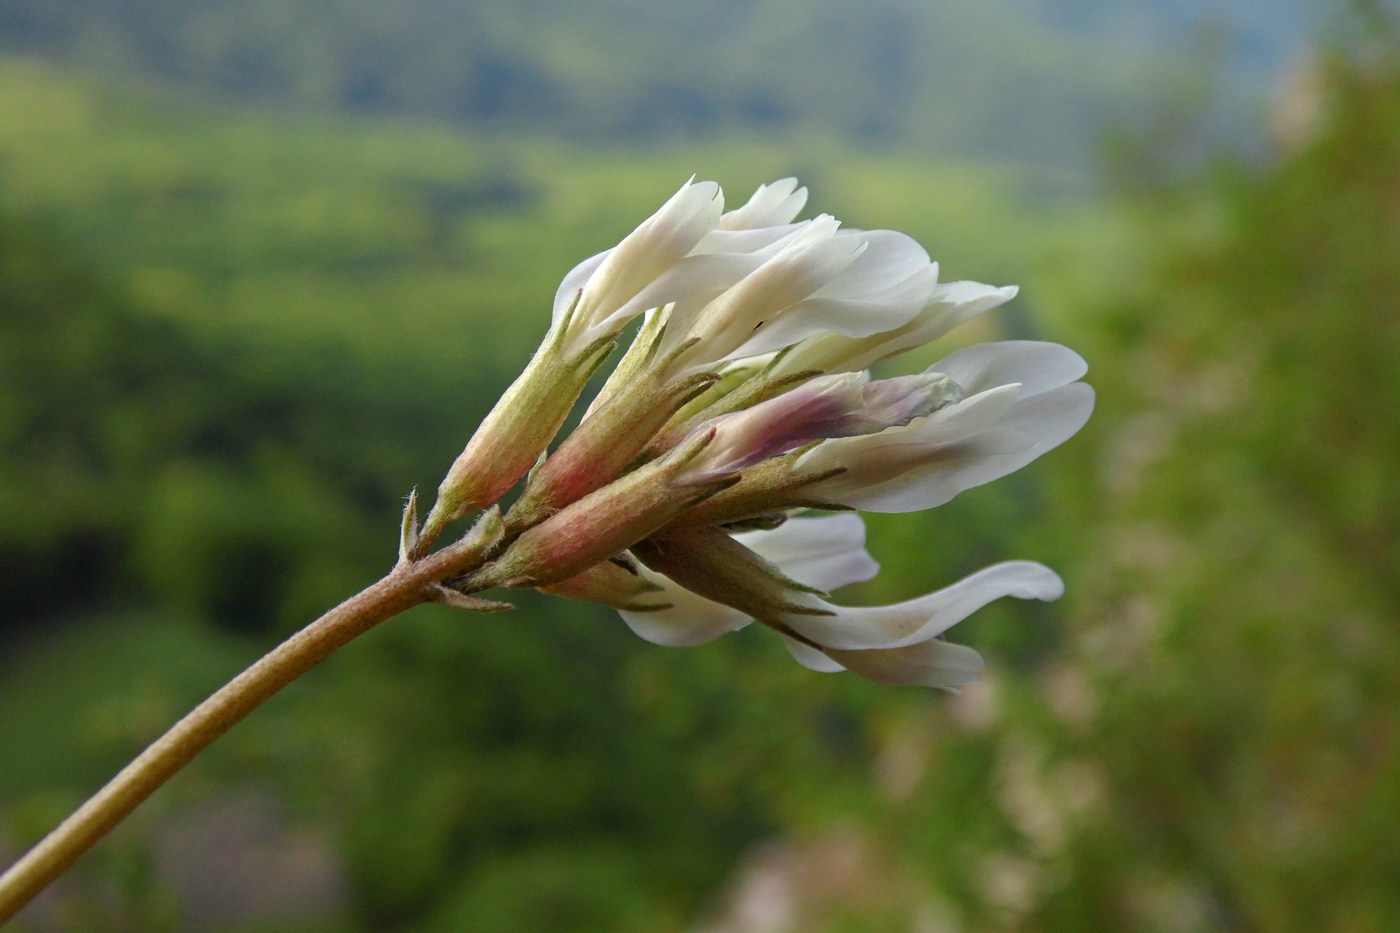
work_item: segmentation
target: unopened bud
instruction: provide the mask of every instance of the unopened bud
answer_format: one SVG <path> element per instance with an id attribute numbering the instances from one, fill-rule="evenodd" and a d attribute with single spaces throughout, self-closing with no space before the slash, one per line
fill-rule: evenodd
<path id="1" fill-rule="evenodd" d="M 481 570 L 470 581 L 473 588 L 482 589 L 492 586 L 545 586 L 573 576 L 630 548 L 633 544 L 658 530 L 687 508 L 737 481 L 735 476 L 707 473 L 702 477 L 690 476 L 689 465 L 713 438 L 713 434 L 698 433 L 670 454 L 643 466 L 575 502 L 523 532 L 499 559 Z"/>
<path id="2" fill-rule="evenodd" d="M 529 471 L 562 425 L 590 376 L 612 348 L 611 340 L 598 341 L 577 355 L 567 356 L 556 331 L 552 333 L 521 374 L 491 410 L 441 483 L 436 501 L 421 536 L 430 541 L 442 526 L 470 511 L 492 505 Z"/>
<path id="3" fill-rule="evenodd" d="M 606 485 L 626 470 L 679 408 L 714 382 L 714 374 L 699 374 L 665 387 L 654 375 L 644 373 L 596 409 L 534 472 L 511 514 L 513 522 L 521 526 L 533 524 L 554 511 Z"/>

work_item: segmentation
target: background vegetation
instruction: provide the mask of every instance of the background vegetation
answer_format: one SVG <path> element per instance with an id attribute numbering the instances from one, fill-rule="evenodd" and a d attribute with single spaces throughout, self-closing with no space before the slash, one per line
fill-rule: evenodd
<path id="1" fill-rule="evenodd" d="M 823 209 L 855 225 L 904 229 L 929 246 L 949 277 L 1021 282 L 1026 296 L 958 340 L 1043 335 L 1085 352 L 1101 406 L 1084 434 L 1031 469 L 925 515 L 871 518 L 881 577 L 844 595 L 853 602 L 902 599 L 1006 556 L 1042 559 L 1065 573 L 1070 594 L 1059 604 L 994 608 L 959 627 L 991 660 L 988 681 L 953 698 L 802 671 L 759 631 L 682 652 L 643 644 L 604 611 L 540 597 L 510 615 L 474 618 L 426 608 L 371 633 L 275 700 L 156 797 L 16 925 L 18 929 L 368 930 L 1389 930 L 1400 924 L 1400 498 L 1390 477 L 1399 448 L 1400 46 L 1383 10 L 1330 14 L 1318 50 L 1283 67 L 1304 36 L 1302 6 L 1256 15 L 1221 7 L 1225 34 L 1213 96 L 1193 98 L 1190 5 L 987 4 L 939 7 L 879 3 L 859 21 L 823 4 L 596 5 L 593 12 L 421 2 L 402 6 L 153 4 L 12 4 L 0 17 L 0 281 L 0 851 L 17 854 L 181 713 L 292 629 L 387 567 L 402 495 L 432 485 L 539 338 L 556 281 L 577 259 L 613 242 L 691 172 L 719 179 L 734 198 L 761 180 L 797 172 Z M 1267 109 L 1256 90 L 1271 77 L 1285 89 Z"/>

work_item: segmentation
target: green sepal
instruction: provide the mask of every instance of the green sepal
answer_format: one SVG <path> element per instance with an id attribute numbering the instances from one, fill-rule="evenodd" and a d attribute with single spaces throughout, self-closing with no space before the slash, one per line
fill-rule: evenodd
<path id="1" fill-rule="evenodd" d="M 435 584 L 429 587 L 430 600 L 457 609 L 467 611 L 492 613 L 512 610 L 516 607 L 511 603 L 481 599 L 464 593 L 445 585 Z"/>
<path id="2" fill-rule="evenodd" d="M 404 565 L 414 560 L 419 542 L 419 529 L 416 486 L 410 493 L 402 514 L 398 564 Z"/>

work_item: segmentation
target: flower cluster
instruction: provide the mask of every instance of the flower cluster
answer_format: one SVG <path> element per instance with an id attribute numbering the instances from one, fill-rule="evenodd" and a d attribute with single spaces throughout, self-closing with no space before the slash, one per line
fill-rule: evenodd
<path id="1" fill-rule="evenodd" d="M 546 340 L 455 461 L 421 530 L 411 508 L 405 524 L 404 561 L 418 560 L 448 522 L 484 509 L 476 535 L 491 542 L 480 565 L 439 588 L 460 605 L 487 606 L 468 595 L 495 586 L 526 587 L 611 605 L 639 636 L 663 645 L 695 645 L 757 620 L 778 633 L 799 663 L 820 671 L 850 670 L 876 681 L 954 688 L 977 677 L 981 656 L 941 638 L 949 627 L 996 598 L 1057 599 L 1063 585 L 1050 569 L 1028 561 L 997 564 L 937 592 L 897 605 L 857 608 L 832 604 L 828 591 L 875 575 L 857 509 L 898 512 L 930 508 L 1022 466 L 1070 437 L 1086 422 L 1094 402 L 1081 357 L 1060 345 L 1026 341 L 987 342 L 956 351 L 922 373 L 873 380 L 867 367 L 938 339 L 953 327 L 1012 298 L 1016 289 L 938 280 L 938 267 L 915 241 L 894 231 L 846 229 L 828 214 L 797 222 L 808 193 L 792 178 L 761 186 L 740 208 L 724 212 L 721 188 L 713 182 L 688 183 L 617 246 L 580 264 L 562 280 Z M 640 319 L 634 339 L 572 433 L 546 452 L 589 381 L 630 322 Z M 524 480 L 520 495 L 503 517 L 495 503 Z M 809 509 L 841 512 L 821 517 L 799 515 Z"/>

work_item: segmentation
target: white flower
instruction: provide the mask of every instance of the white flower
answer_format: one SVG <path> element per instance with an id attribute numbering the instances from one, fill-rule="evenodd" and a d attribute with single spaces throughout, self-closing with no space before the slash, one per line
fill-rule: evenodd
<path id="1" fill-rule="evenodd" d="M 659 352 L 663 356 L 690 340 L 697 341 L 672 364 L 672 373 L 708 367 L 743 345 L 758 327 L 806 299 L 837 276 L 867 248 L 865 242 L 855 237 L 838 237 L 839 222 L 823 214 L 782 239 L 753 255 L 761 261 L 738 281 L 708 301 L 681 301 L 670 313 Z"/>
<path id="2" fill-rule="evenodd" d="M 718 363 L 785 348 L 817 335 L 829 333 L 859 338 L 905 326 L 932 301 L 937 287 L 938 268 L 915 241 L 894 231 L 843 231 L 835 219 L 824 214 L 747 256 L 758 265 L 728 288 L 704 302 L 704 291 L 676 304 L 669 315 L 659 357 L 667 361 L 668 375 L 679 375 L 713 367 Z M 677 357 L 667 359 L 667 351 L 683 347 Z"/>
<path id="3" fill-rule="evenodd" d="M 659 277 L 673 270 L 720 222 L 724 198 L 718 185 L 710 180 L 696 184 L 691 180 L 615 247 L 583 261 L 566 275 L 556 294 L 553 313 L 554 326 L 568 328 L 567 346 L 571 349 L 584 347 L 603 336 L 614 334 L 644 308 L 633 300 Z M 679 282 L 674 298 L 682 294 Z"/>
<path id="4" fill-rule="evenodd" d="M 991 566 L 935 593 L 894 605 L 871 607 L 841 607 L 811 593 L 789 589 L 774 600 L 790 603 L 793 609 L 756 612 L 766 624 L 778 628 L 785 645 L 799 662 L 815 670 L 830 672 L 848 669 L 881 683 L 910 683 L 952 689 L 976 679 L 983 661 L 973 649 L 940 640 L 945 631 L 992 601 L 1006 596 L 1053 601 L 1063 594 L 1063 584 L 1054 572 L 1034 562 L 1014 561 Z M 819 518 L 795 518 L 774 530 L 742 533 L 733 537 L 797 584 L 832 589 L 871 578 L 879 567 L 864 549 L 864 528 L 859 516 L 848 514 Z M 654 643 L 675 646 L 698 645 L 748 624 L 752 617 L 746 611 L 697 595 L 656 570 L 641 569 L 640 575 L 652 590 L 650 597 L 669 606 L 656 611 L 619 611 L 633 632 Z M 727 580 L 714 581 L 719 592 L 726 592 Z"/>
<path id="5" fill-rule="evenodd" d="M 863 370 L 880 361 L 933 342 L 972 317 L 1010 301 L 1017 293 L 1017 287 L 994 287 L 975 282 L 961 281 L 937 285 L 918 314 L 898 327 L 859 338 L 831 331 L 816 334 L 800 342 L 774 360 L 763 374 L 774 379 L 809 371 L 833 372 Z"/>
<path id="6" fill-rule="evenodd" d="M 826 516 L 794 518 L 771 530 L 738 533 L 733 537 L 780 568 L 787 577 L 808 586 L 829 590 L 874 578 L 880 567 L 865 548 L 865 526 L 858 515 L 844 513 Z M 744 612 L 692 593 L 660 573 L 640 567 L 640 578 L 655 587 L 653 601 L 670 605 L 664 610 L 640 612 L 620 610 L 619 614 L 632 631 L 648 641 L 665 646 L 693 646 L 712 640 L 753 621 Z"/>
<path id="7" fill-rule="evenodd" d="M 986 483 L 1020 468 L 1071 437 L 1087 420 L 1095 403 L 1093 389 L 1077 381 L 1087 369 L 1081 357 L 1061 345 L 1031 341 L 1008 341 L 975 345 L 959 351 L 930 367 L 962 386 L 966 397 L 923 418 L 875 435 L 829 440 L 799 459 L 795 469 L 815 473 L 836 469 L 842 471 L 803 490 L 814 499 L 872 511 L 901 512 L 927 509 L 945 503 L 964 490 Z"/>

